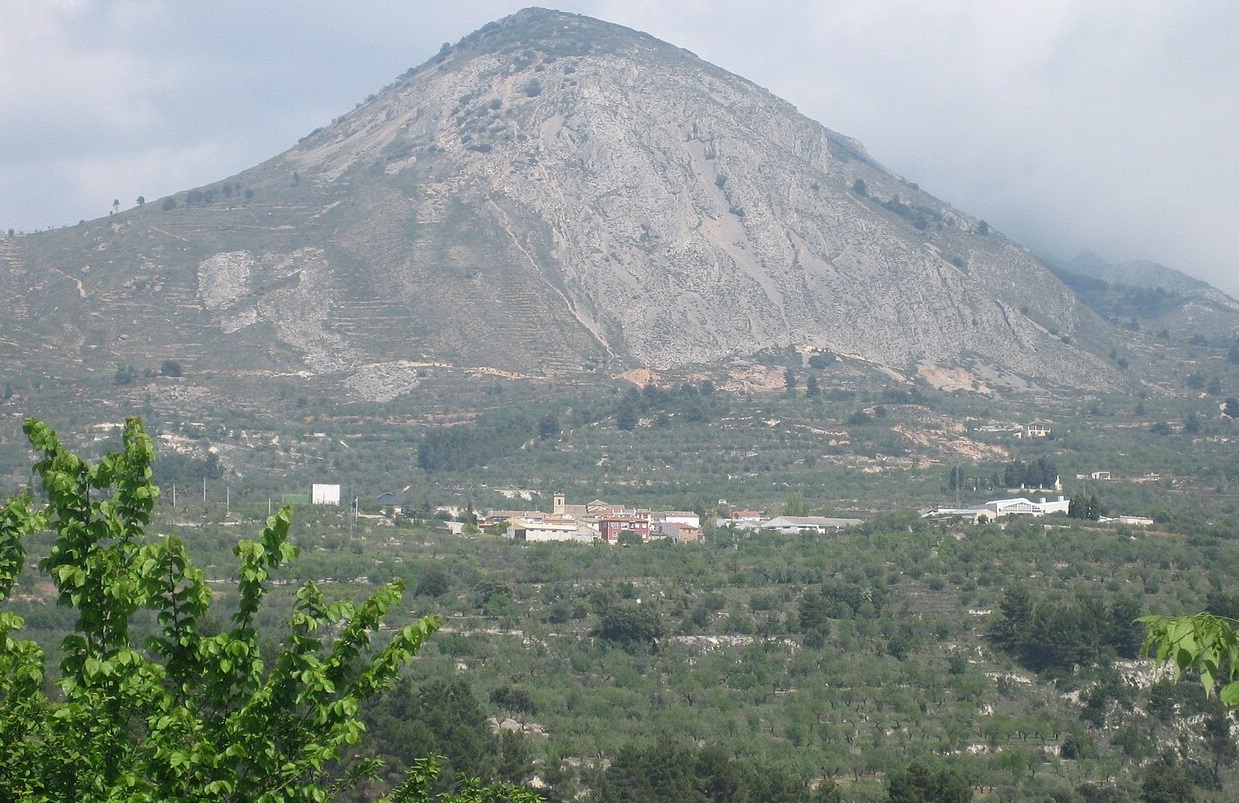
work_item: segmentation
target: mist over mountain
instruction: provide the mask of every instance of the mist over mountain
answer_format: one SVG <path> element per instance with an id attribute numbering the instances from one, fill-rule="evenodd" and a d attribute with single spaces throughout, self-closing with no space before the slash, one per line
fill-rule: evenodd
<path id="1" fill-rule="evenodd" d="M 829 352 L 880 366 L 896 375 L 975 387 L 1118 387 L 1127 380 L 1112 361 L 1115 329 L 1024 248 L 881 167 L 859 143 L 810 120 L 765 90 L 650 36 L 582 16 L 530 8 L 477 30 L 278 156 L 233 177 L 80 226 L 0 241 L 0 287 L 12 301 L 4 314 L 17 337 L 0 344 L 8 359 L 55 372 L 167 361 L 221 377 L 304 376 L 325 378 L 351 397 L 383 402 L 413 386 L 419 366 L 440 365 L 507 375 L 562 377 L 585 371 L 681 370 L 778 348 Z"/>
<path id="2" fill-rule="evenodd" d="M 1206 290 L 1210 287 L 1207 283 L 1169 267 L 1147 260 L 1132 260 L 1117 264 L 1109 263 L 1093 252 L 1085 250 L 1064 265 L 1065 270 L 1110 283 L 1136 287 L 1159 289 L 1169 292 L 1190 293 Z"/>

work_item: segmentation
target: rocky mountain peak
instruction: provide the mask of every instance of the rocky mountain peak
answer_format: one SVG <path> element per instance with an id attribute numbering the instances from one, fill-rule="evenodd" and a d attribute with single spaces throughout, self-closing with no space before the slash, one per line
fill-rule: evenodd
<path id="1" fill-rule="evenodd" d="M 197 193 L 128 213 L 79 245 L 127 255 L 112 268 L 109 292 L 83 290 L 85 306 L 118 296 L 149 309 L 193 306 L 205 329 L 185 341 L 211 344 L 217 355 L 262 352 L 241 361 L 294 366 L 321 376 L 384 376 L 384 393 L 400 393 L 403 366 L 431 362 L 531 375 L 561 375 L 583 370 L 674 369 L 779 348 L 835 352 L 879 365 L 906 377 L 963 376 L 975 386 L 1102 385 L 1118 382 L 1118 372 L 1096 354 L 1105 344 L 1099 319 L 1021 246 L 877 165 L 859 144 L 812 121 L 772 94 L 687 52 L 621 26 L 545 9 L 527 9 L 464 37 L 282 155 L 224 182 L 235 194 Z M 125 271 L 147 264 L 159 290 L 125 295 Z M 176 352 L 175 337 L 158 348 Z"/>

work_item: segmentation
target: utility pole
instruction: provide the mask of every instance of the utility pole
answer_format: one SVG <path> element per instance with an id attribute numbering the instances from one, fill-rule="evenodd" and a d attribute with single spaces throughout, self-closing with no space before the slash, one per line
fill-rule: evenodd
<path id="1" fill-rule="evenodd" d="M 351 505 L 352 509 L 349 515 L 349 540 L 351 541 L 354 536 L 354 530 L 356 518 L 357 507 L 356 502 L 356 498 L 353 499 Z"/>

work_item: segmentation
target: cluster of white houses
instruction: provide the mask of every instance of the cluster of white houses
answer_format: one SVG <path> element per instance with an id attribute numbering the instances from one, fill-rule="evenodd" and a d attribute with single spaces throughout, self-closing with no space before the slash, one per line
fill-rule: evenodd
<path id="1" fill-rule="evenodd" d="M 693 511 L 658 511 L 614 505 L 597 499 L 585 504 L 568 504 L 564 494 L 554 494 L 552 512 L 491 510 L 479 519 L 479 526 L 508 522 L 508 535 L 516 540 L 529 542 L 552 541 L 602 541 L 615 544 L 626 534 L 645 542 L 658 539 L 669 539 L 676 542 L 691 542 L 702 540 L 700 517 Z M 766 520 L 759 511 L 735 510 L 729 518 L 718 520 L 721 526 L 730 525 L 738 529 L 771 529 L 786 533 L 835 531 L 862 521 L 858 519 L 783 516 Z"/>

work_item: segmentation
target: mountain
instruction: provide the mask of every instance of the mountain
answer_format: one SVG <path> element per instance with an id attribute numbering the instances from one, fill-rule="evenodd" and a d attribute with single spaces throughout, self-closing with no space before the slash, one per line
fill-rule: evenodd
<path id="1" fill-rule="evenodd" d="M 0 341 L 0 355 L 34 373 L 62 375 L 173 361 L 189 375 L 244 381 L 275 377 L 318 382 L 361 400 L 384 401 L 408 390 L 426 365 L 510 375 L 564 377 L 583 372 L 689 368 L 778 348 L 833 352 L 908 377 L 964 376 L 964 386 L 1118 387 L 1123 374 L 1102 355 L 1114 348 L 1115 330 L 1021 246 L 879 166 L 858 142 L 822 127 L 764 89 L 645 34 L 582 16 L 530 8 L 472 33 L 275 158 L 230 178 L 79 226 L 0 241 L 0 289 L 11 302 L 3 312 L 6 331 L 22 333 Z"/>
<path id="2" fill-rule="evenodd" d="M 1239 302 L 1208 284 L 1164 265 L 1144 260 L 1134 260 L 1112 265 L 1087 249 L 1065 264 L 1052 267 L 1056 274 L 1074 290 L 1083 303 L 1114 322 L 1132 324 L 1182 340 L 1228 343 L 1239 333 Z"/>
<path id="3" fill-rule="evenodd" d="M 1091 251 L 1084 250 L 1064 266 L 1065 270 L 1109 283 L 1138 288 L 1159 289 L 1170 293 L 1189 294 L 1210 289 L 1210 285 L 1167 266 L 1145 260 L 1132 260 L 1116 264 L 1109 263 Z"/>

